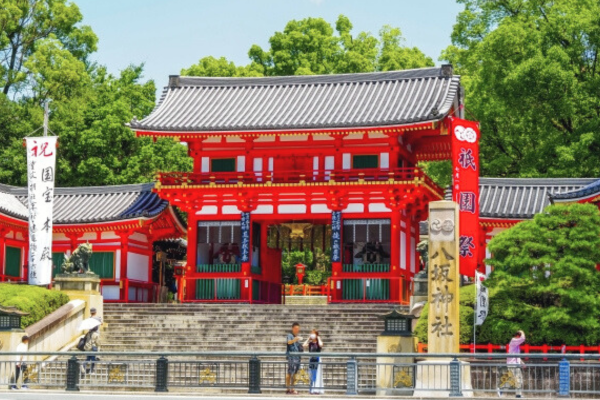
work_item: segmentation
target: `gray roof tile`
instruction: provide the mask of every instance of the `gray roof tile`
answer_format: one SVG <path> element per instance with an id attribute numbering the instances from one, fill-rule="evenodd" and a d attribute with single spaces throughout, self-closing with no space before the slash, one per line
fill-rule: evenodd
<path id="1" fill-rule="evenodd" d="M 128 125 L 135 130 L 181 132 L 212 132 L 284 130 L 384 126 L 440 120 L 448 113 L 459 92 L 460 77 L 452 74 L 450 66 L 399 71 L 353 74 L 249 78 L 221 78 L 172 76 L 153 112 L 141 121 L 135 119 Z"/>
<path id="2" fill-rule="evenodd" d="M 480 216 L 486 218 L 513 219 L 530 219 L 550 204 L 549 194 L 557 194 L 577 190 L 598 180 L 595 178 L 480 178 L 480 199 Z"/>
<path id="3" fill-rule="evenodd" d="M 153 184 L 120 185 L 115 186 L 56 188 L 54 198 L 54 214 L 53 219 L 55 224 L 92 223 L 115 221 L 144 217 L 153 217 L 159 214 L 168 206 L 168 202 L 161 199 L 152 191 Z M 27 192 L 25 188 L 14 187 L 0 184 L 0 212 L 26 220 L 28 215 L 27 205 Z"/>

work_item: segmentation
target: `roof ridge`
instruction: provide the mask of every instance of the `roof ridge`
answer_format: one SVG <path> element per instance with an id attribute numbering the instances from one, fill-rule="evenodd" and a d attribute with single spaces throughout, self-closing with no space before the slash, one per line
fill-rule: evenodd
<path id="1" fill-rule="evenodd" d="M 450 79 L 454 78 L 458 79 L 460 75 L 453 75 L 452 68 L 448 65 L 442 66 L 401 70 L 338 74 L 304 75 L 271 76 L 253 77 L 213 77 L 170 75 L 167 88 L 172 88 L 197 86 L 289 86 L 307 84 L 311 85 L 322 84 L 363 83 L 396 80 L 401 80 L 431 78 L 446 78 Z"/>

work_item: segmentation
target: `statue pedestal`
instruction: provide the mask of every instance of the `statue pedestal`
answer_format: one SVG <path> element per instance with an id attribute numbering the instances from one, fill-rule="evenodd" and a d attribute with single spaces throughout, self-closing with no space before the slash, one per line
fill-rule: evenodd
<path id="1" fill-rule="evenodd" d="M 98 275 L 91 273 L 87 273 L 85 274 L 60 274 L 55 277 L 53 289 L 56 290 L 61 291 L 68 295 L 71 300 L 79 299 L 85 301 L 86 305 L 85 314 L 85 318 L 90 317 L 90 308 L 96 308 L 98 317 L 103 317 L 103 298 L 100 292 L 100 279 Z"/>
<path id="2" fill-rule="evenodd" d="M 403 364 L 410 364 L 414 362 L 414 358 L 410 357 L 378 357 L 377 360 L 377 392 L 377 396 L 399 396 L 397 395 L 410 396 L 413 394 L 414 386 L 414 378 L 412 366 Z M 377 339 L 377 353 L 415 353 L 417 348 L 417 338 L 412 336 L 390 336 L 380 335 Z"/>
<path id="3" fill-rule="evenodd" d="M 413 396 L 423 398 L 445 398 L 450 397 L 451 379 L 451 372 L 450 362 L 453 360 L 446 358 L 440 358 L 438 359 L 428 359 L 417 363 L 415 372 L 416 376 L 415 390 Z M 471 382 L 471 376 L 470 365 L 468 362 L 460 361 L 460 386 L 463 397 L 473 397 L 473 392 Z"/>

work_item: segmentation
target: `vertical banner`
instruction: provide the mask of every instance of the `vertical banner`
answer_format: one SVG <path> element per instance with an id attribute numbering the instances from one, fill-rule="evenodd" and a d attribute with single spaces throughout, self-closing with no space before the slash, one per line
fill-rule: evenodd
<path id="1" fill-rule="evenodd" d="M 241 212 L 241 247 L 240 256 L 241 262 L 250 262 L 250 254 L 249 250 L 250 246 L 250 213 L 246 212 Z"/>
<path id="2" fill-rule="evenodd" d="M 488 309 L 489 305 L 488 302 L 489 298 L 488 293 L 488 288 L 481 283 L 485 280 L 485 275 L 478 272 L 475 273 L 476 293 L 475 318 L 475 325 L 482 325 L 486 318 L 488 314 Z"/>
<path id="3" fill-rule="evenodd" d="M 332 223 L 331 228 L 332 232 L 331 241 L 331 262 L 341 262 L 341 211 L 332 211 Z"/>
<path id="4" fill-rule="evenodd" d="M 478 254 L 480 246 L 479 239 L 479 136 L 479 123 L 452 117 L 450 117 L 450 129 L 452 141 L 453 189 L 452 193 L 453 199 L 459 206 L 460 234 L 460 274 L 474 278 L 478 260 Z"/>
<path id="5" fill-rule="evenodd" d="M 29 231 L 29 244 L 28 283 L 32 285 L 47 285 L 51 283 L 52 275 L 52 229 L 55 174 L 56 146 L 57 137 L 46 137 L 26 137 L 28 185 Z"/>
<path id="6" fill-rule="evenodd" d="M 458 249 L 459 239 L 459 225 L 457 205 L 451 201 L 438 201 L 429 203 L 429 245 L 428 249 L 429 262 L 428 275 L 429 287 L 428 300 L 429 304 L 428 327 L 428 353 L 458 353 L 460 344 L 459 291 L 460 282 Z"/>

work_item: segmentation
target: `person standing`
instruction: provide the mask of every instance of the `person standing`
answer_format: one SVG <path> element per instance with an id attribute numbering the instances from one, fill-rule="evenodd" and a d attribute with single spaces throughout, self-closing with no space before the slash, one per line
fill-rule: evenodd
<path id="1" fill-rule="evenodd" d="M 523 380 L 522 371 L 523 363 L 520 357 L 507 357 L 507 364 L 509 375 L 512 375 L 516 392 L 516 398 L 522 398 L 522 392 Z M 511 340 L 508 346 L 508 354 L 521 354 L 521 345 L 525 342 L 526 338 L 525 333 L 520 329 Z M 500 397 L 502 393 L 499 386 L 498 394 Z"/>
<path id="2" fill-rule="evenodd" d="M 91 314 L 90 318 L 93 318 L 97 320 L 101 323 L 103 322 L 102 319 L 102 318 L 103 317 L 97 316 L 97 309 L 95 308 L 91 308 L 90 310 L 90 314 Z"/>
<path id="3" fill-rule="evenodd" d="M 312 354 L 309 361 L 310 385 L 309 394 L 324 394 L 323 376 L 322 369 L 322 365 L 320 362 L 320 357 L 316 356 Z M 313 329 L 309 337 L 306 341 L 303 346 L 308 349 L 309 353 L 320 353 L 323 347 L 323 343 L 317 330 Z"/>
<path id="4" fill-rule="evenodd" d="M 86 341 L 84 347 L 84 351 L 89 352 L 98 352 L 100 344 L 100 336 L 98 331 L 99 327 L 98 326 L 90 330 L 86 335 Z M 94 372 L 95 366 L 95 362 L 97 361 L 97 357 L 94 355 L 88 355 L 85 361 L 82 365 L 82 374 L 86 373 L 89 374 Z M 89 368 L 87 367 L 89 363 Z"/>
<path id="5" fill-rule="evenodd" d="M 294 388 L 295 380 L 295 376 L 298 372 L 300 368 L 300 364 L 301 360 L 299 356 L 291 356 L 290 353 L 302 352 L 303 350 L 301 343 L 302 338 L 299 336 L 300 330 L 300 325 L 297 321 L 292 324 L 292 329 L 286 338 L 287 347 L 286 351 L 287 357 L 286 392 L 286 394 L 299 394 Z"/>
<path id="6" fill-rule="evenodd" d="M 16 347 L 16 352 L 20 353 L 17 357 L 15 368 L 15 378 L 14 383 L 11 387 L 11 390 L 18 390 L 17 385 L 20 377 L 23 377 L 21 388 L 23 391 L 28 389 L 27 382 L 28 384 L 27 373 L 27 359 L 25 354 L 28 350 L 29 338 L 27 335 L 24 335 L 20 344 Z"/>

